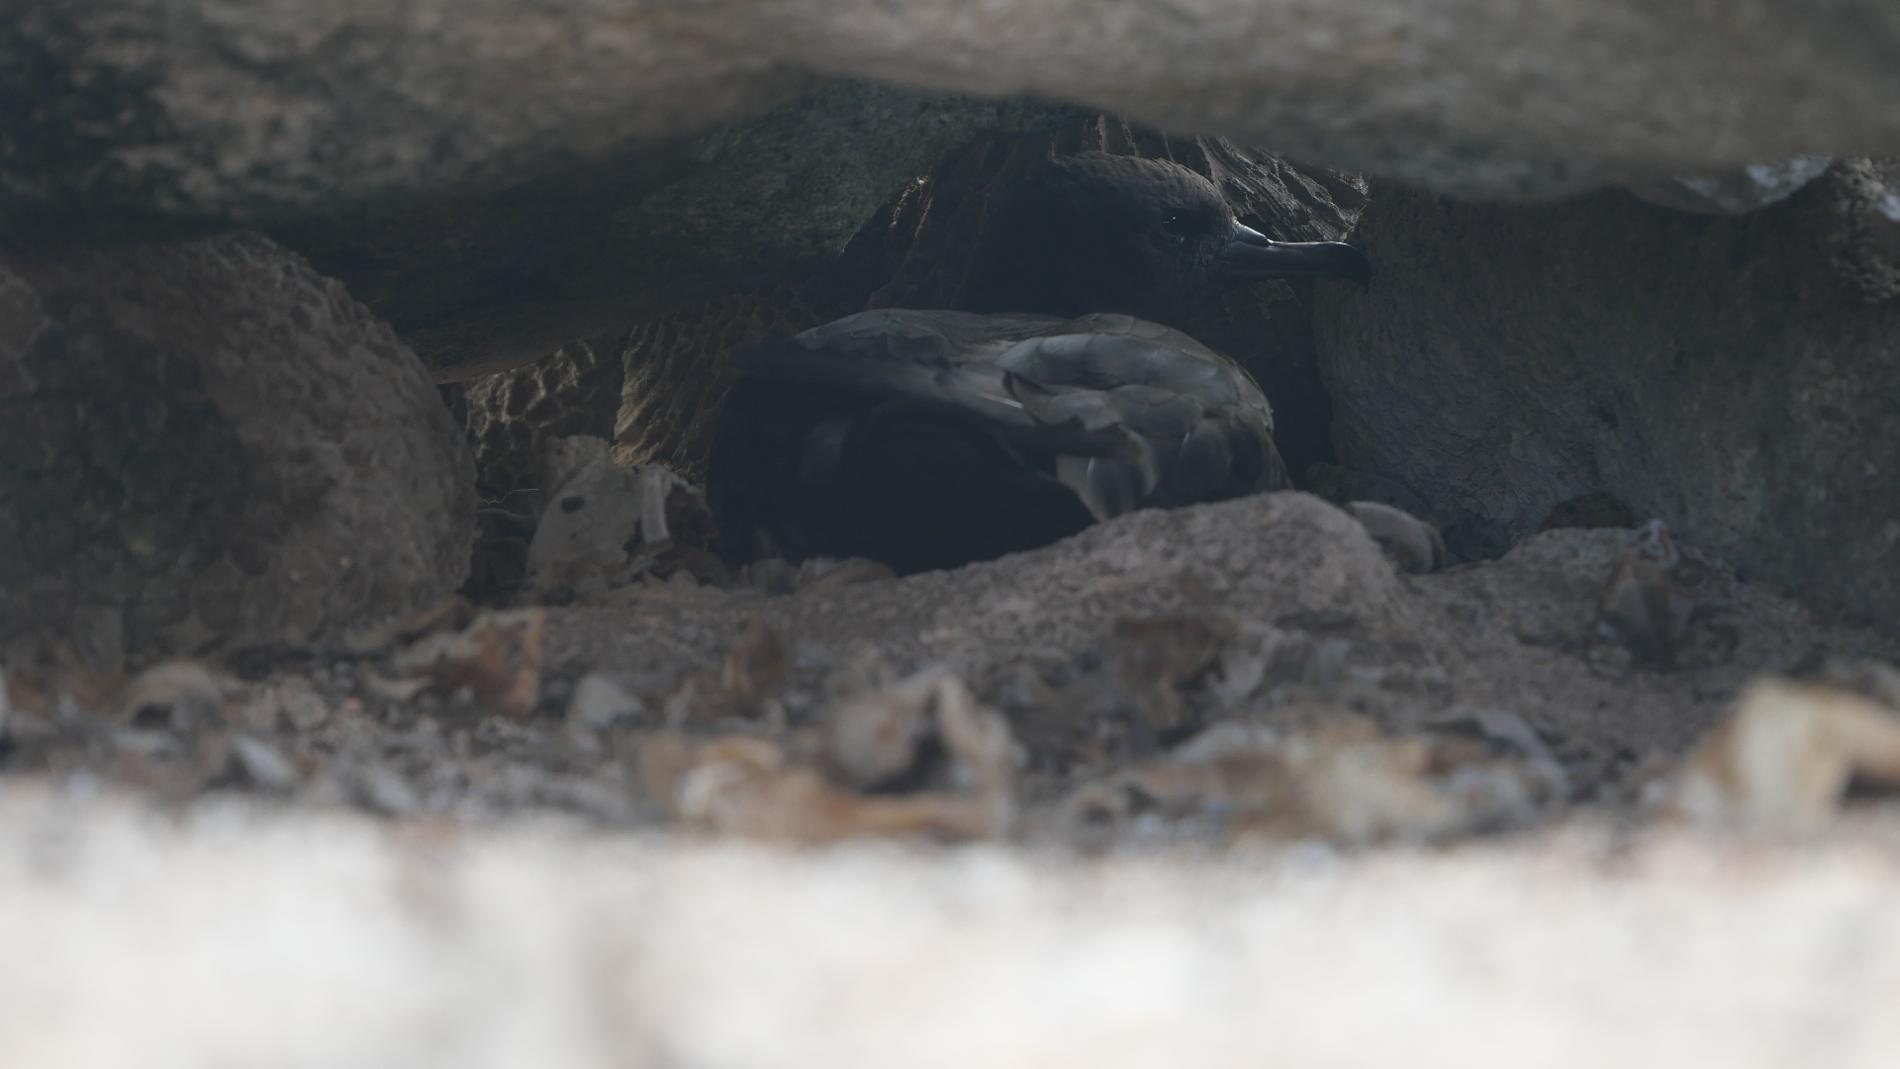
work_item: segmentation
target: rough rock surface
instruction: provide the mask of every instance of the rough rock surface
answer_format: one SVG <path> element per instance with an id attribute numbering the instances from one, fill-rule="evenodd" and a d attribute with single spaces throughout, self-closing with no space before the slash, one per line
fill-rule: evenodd
<path id="1" fill-rule="evenodd" d="M 557 633 L 570 635 L 574 644 L 552 658 L 552 664 L 608 664 L 631 670 L 712 659 L 724 650 L 751 611 L 759 611 L 781 633 L 798 637 L 808 662 L 843 662 L 856 647 L 872 646 L 899 665 L 939 662 L 984 682 L 1024 661 L 1062 659 L 1098 646 L 1117 617 L 1238 612 L 1259 620 L 1305 620 L 1352 629 L 1374 643 L 1412 635 L 1416 624 L 1397 576 L 1359 524 L 1343 512 L 1305 494 L 1258 495 L 1232 503 L 1129 514 L 1046 548 L 952 571 L 761 602 L 719 597 L 680 605 L 665 618 L 626 626 L 598 627 L 618 609 L 581 609 L 551 624 Z"/>
<path id="2" fill-rule="evenodd" d="M 1759 0 L 1747 5 L 1654 5 L 1635 0 L 1456 0 L 1424 6 L 1386 1 L 1070 0 L 1029 5 L 889 4 L 879 0 L 722 3 L 436 0 L 393 6 L 362 0 L 336 4 L 30 0 L 14 6 L 0 44 L 0 100 L 11 101 L 0 151 L 0 219 L 15 225 L 122 225 L 129 219 L 267 225 L 388 320 L 430 364 L 471 370 L 524 363 L 576 338 L 671 313 L 769 273 L 796 274 L 838 249 L 876 204 L 954 145 L 988 130 L 1037 128 L 1070 111 L 1041 101 L 1064 101 L 1176 132 L 1227 136 L 1321 166 L 1367 171 L 1466 196 L 1538 196 L 1823 154 L 1900 152 L 1900 120 L 1886 103 L 1900 95 L 1900 14 L 1882 0 Z"/>
<path id="3" fill-rule="evenodd" d="M 1757 672 L 1791 670 L 1815 651 L 1891 658 L 1900 648 L 1892 638 L 1825 624 L 1784 598 L 1699 561 L 1684 588 L 1738 633 L 1735 650 L 1677 672 L 1606 673 L 1592 657 L 1594 600 L 1632 536 L 1628 530 L 1558 531 L 1538 535 L 1502 558 L 1422 576 L 1400 576 L 1355 519 L 1309 494 L 1277 493 L 1213 505 L 1133 513 L 1047 548 L 953 571 L 765 600 L 714 596 L 668 600 L 670 611 L 631 618 L 624 607 L 575 608 L 550 619 L 549 673 L 556 679 L 604 668 L 638 691 L 670 678 L 680 664 L 713 665 L 756 610 L 781 634 L 795 637 L 794 660 L 808 670 L 841 663 L 868 647 L 900 665 L 943 663 L 964 674 L 986 699 L 1028 669 L 1048 671 L 1096 660 L 1116 620 L 1168 617 L 1227 618 L 1271 630 L 1285 647 L 1268 676 L 1288 685 L 1260 705 L 1269 714 L 1315 700 L 1342 703 L 1405 724 L 1460 708 L 1508 710 L 1576 745 L 1628 756 L 1675 752 L 1710 724 L 1740 685 Z"/>
<path id="4" fill-rule="evenodd" d="M 123 659 L 309 637 L 367 615 L 406 610 L 455 588 L 467 564 L 474 501 L 467 452 L 417 358 L 336 283 L 260 236 L 236 235 L 181 243 L 10 255 L 0 262 L 0 581 L 0 641 L 16 660 L 63 634 L 77 643 L 83 660 L 110 673 Z"/>
<path id="5" fill-rule="evenodd" d="M 1832 214 L 1822 228 L 1835 272 L 1853 286 L 1865 302 L 1876 303 L 1900 298 L 1900 159 L 1859 159 L 1842 161 L 1833 172 L 1835 186 L 1827 201 Z"/>
<path id="6" fill-rule="evenodd" d="M 811 72 L 979 94 L 1029 94 L 1122 113 L 1158 126 L 1265 141 L 1297 157 L 1470 193 L 1549 192 L 1579 188 L 1632 169 L 1653 176 L 1699 172 L 1810 153 L 1900 150 L 1900 119 L 1885 104 L 1900 91 L 1900 14 L 1882 0 L 1653 5 L 1635 0 L 1453 0 L 1424 6 L 1383 1 L 1075 0 L 1035 4 L 887 3 L 882 0 L 671 2 L 436 0 L 393 6 L 362 0 L 315 7 L 292 0 L 244 4 L 119 0 L 77 6 L 58 0 L 18 3 L 0 53 L 0 98 L 34 102 L 14 116 L 23 133 L 0 164 L 3 203 L 103 207 L 236 219 L 311 212 L 390 195 L 500 186 L 743 115 L 813 83 Z"/>
<path id="7" fill-rule="evenodd" d="M 1561 502 L 1607 492 L 1642 516 L 1661 515 L 1694 543 L 1819 608 L 1893 627 L 1900 624 L 1900 444 L 1893 432 L 1893 405 L 1900 392 L 1900 305 L 1890 300 L 1895 266 L 1894 190 L 1880 164 L 1852 160 L 1792 198 L 1753 214 L 1720 218 L 1674 213 L 1613 192 L 1548 206 L 1471 207 L 1390 185 L 1378 188 L 1358 234 L 1382 272 L 1368 291 L 1321 291 L 1314 316 L 1323 369 L 1333 396 L 1340 461 L 1396 480 L 1427 503 L 1457 552 L 1488 554 L 1535 530 Z"/>
<path id="8" fill-rule="evenodd" d="M 634 142 L 688 132 L 783 99 L 814 81 L 736 51 L 649 6 L 587 0 L 526 6 L 507 0 L 434 0 L 397 6 L 358 0 L 315 8 L 289 0 L 250 4 L 153 0 L 76 5 L 57 0 L 30 0 L 12 7 L 0 64 L 14 129 L 0 173 L 6 216 L 23 206 L 146 213 L 247 222 L 331 211 L 396 195 L 500 188 L 580 163 L 604 160 Z"/>
<path id="9" fill-rule="evenodd" d="M 1596 637 L 1596 598 L 1633 536 L 1629 530 L 1549 531 L 1500 558 L 1423 575 L 1401 575 L 1353 517 L 1305 493 L 1277 493 L 1207 506 L 1130 514 L 1043 549 L 956 570 L 898 578 L 843 569 L 785 592 L 697 585 L 684 574 L 607 589 L 572 590 L 573 604 L 491 614 L 458 635 L 430 634 L 383 662 L 359 639 L 347 657 L 296 649 L 226 661 L 252 681 L 236 682 L 223 718 L 294 771 L 261 788 L 307 805 L 357 804 L 375 812 L 471 820 L 556 809 L 611 827 L 650 827 L 658 814 L 628 772 L 655 727 L 782 737 L 814 722 L 842 678 L 946 669 L 1007 718 L 1028 762 L 1022 796 L 1033 841 L 1043 841 L 1049 803 L 1110 767 L 1151 756 L 1182 732 L 1229 721 L 1286 727 L 1356 713 L 1398 732 L 1490 714 L 1514 718 L 1539 735 L 1566 770 L 1568 812 L 1630 817 L 1639 769 L 1681 756 L 1760 672 L 1792 673 L 1821 656 L 1896 660 L 1900 638 L 1830 624 L 1759 585 L 1740 583 L 1688 546 L 1676 587 L 1701 609 L 1701 642 L 1670 671 L 1639 668 Z M 219 767 L 226 737 L 170 731 L 167 750 L 111 734 L 112 712 L 53 731 L 60 709 L 27 674 L 13 676 L 16 710 L 0 775 L 79 776 L 182 798 L 234 783 Z M 1201 648 L 1217 662 L 1203 677 L 1179 676 L 1160 705 L 1146 687 L 1170 642 Z M 727 687 L 769 677 L 768 708 L 723 699 Z M 626 696 L 609 717 L 586 712 L 586 693 L 607 688 Z M 486 641 L 506 631 L 522 638 L 516 645 Z"/>
<path id="10" fill-rule="evenodd" d="M 1896 939 L 1893 800 L 1876 801 L 1799 847 L 1632 830 L 1619 792 L 1579 790 L 1567 810 L 1583 825 L 1427 848 L 1339 850 L 1317 842 L 1224 855 L 1165 841 L 1092 860 L 1042 840 L 949 852 L 882 847 L 802 853 L 645 835 L 660 817 L 626 770 L 656 725 L 786 738 L 832 671 L 872 650 L 899 671 L 946 664 L 1007 718 L 1030 757 L 1022 804 L 1034 811 L 1107 740 L 1081 691 L 1113 671 L 1124 621 L 1227 620 L 1254 668 L 1221 657 L 1222 717 L 1261 726 L 1356 711 L 1396 725 L 1449 716 L 1520 718 L 1587 787 L 1628 785 L 1650 761 L 1682 754 L 1756 672 L 1788 670 L 1815 652 L 1893 659 L 1896 640 L 1822 623 L 1795 604 L 1698 561 L 1683 586 L 1737 631 L 1732 656 L 1670 672 L 1601 670 L 1586 654 L 1592 599 L 1630 532 L 1556 530 L 1493 560 L 1420 576 L 1398 575 L 1351 517 L 1309 496 L 1287 492 L 1185 510 L 1133 513 L 1048 548 L 954 571 L 767 595 L 676 584 L 622 590 L 625 600 L 546 610 L 531 707 L 485 713 L 463 686 L 406 692 L 357 661 L 305 661 L 250 682 L 257 705 L 229 709 L 240 776 L 176 766 L 147 732 L 112 731 L 110 716 L 42 714 L 22 696 L 0 733 L 0 941 L 34 966 L 0 970 L 0 1060 L 9 1066 L 146 1065 L 161 1048 L 193 1063 L 389 1065 L 1032 1065 L 1442 1064 L 1603 1069 L 1671 1051 L 1699 1064 L 1773 1067 L 1790 1048 L 1812 1057 L 1815 1020 L 1827 1020 L 1830 1064 L 1890 1065 Z M 744 633 L 778 634 L 773 660 L 785 677 L 774 711 L 674 712 L 659 697 L 686 680 L 750 672 L 729 653 Z M 120 798 L 195 800 L 159 821 Z M 183 796 L 160 794 L 138 770 L 166 784 L 186 772 Z M 192 764 L 194 738 L 158 730 Z M 276 799 L 268 815 L 237 803 L 253 794 Z M 585 829 L 550 825 L 549 813 L 578 815 Z M 396 818 L 379 825 L 339 806 Z"/>

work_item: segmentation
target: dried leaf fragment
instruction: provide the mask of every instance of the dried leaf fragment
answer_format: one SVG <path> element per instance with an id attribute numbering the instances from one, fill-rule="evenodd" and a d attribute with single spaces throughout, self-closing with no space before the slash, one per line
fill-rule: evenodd
<path id="1" fill-rule="evenodd" d="M 479 614 L 466 629 L 457 633 L 430 635 L 393 656 L 392 667 L 410 682 L 423 681 L 430 688 L 448 694 L 465 688 L 482 709 L 517 719 L 530 717 L 540 696 L 543 641 L 546 627 L 546 611 L 538 608 Z"/>
<path id="2" fill-rule="evenodd" d="M 999 809 L 999 819 L 1006 819 L 1020 757 L 1005 718 L 979 704 L 962 679 L 949 672 L 939 673 L 934 687 L 936 729 L 946 754 L 950 759 L 953 784 L 988 799 Z"/>
<path id="3" fill-rule="evenodd" d="M 1000 835 L 991 807 L 978 797 L 933 793 L 905 796 L 859 795 L 833 785 L 812 768 L 789 764 L 781 748 L 766 740 L 732 735 L 696 745 L 678 736 L 654 736 L 640 748 L 640 780 L 684 824 L 702 830 L 769 842 L 814 845 L 865 837 L 916 836 L 959 841 Z"/>
<path id="4" fill-rule="evenodd" d="M 716 668 L 697 672 L 686 677 L 665 701 L 666 724 L 677 729 L 695 721 L 706 722 L 729 718 L 770 714 L 770 700 L 784 682 L 790 670 L 791 656 L 777 633 L 760 613 L 750 613 L 743 630 Z"/>
<path id="5" fill-rule="evenodd" d="M 1666 789 L 1664 816 L 1693 822 L 1775 829 L 1809 828 L 1825 822 L 1838 811 L 1850 782 L 1858 778 L 1875 785 L 1900 789 L 1900 714 L 1868 697 L 1822 683 L 1801 683 L 1768 676 L 1748 685 L 1729 717 L 1715 727 L 1690 754 Z"/>
<path id="6" fill-rule="evenodd" d="M 828 768 L 837 779 L 852 788 L 869 789 L 894 781 L 912 769 L 929 731 L 927 709 L 935 681 L 915 678 L 898 684 L 850 696 L 830 707 L 823 724 L 823 746 Z"/>
<path id="7" fill-rule="evenodd" d="M 1900 709 L 1900 667 L 1877 659 L 1839 656 L 1825 658 L 1814 673 L 1815 679 L 1862 695 L 1893 709 Z"/>
<path id="8" fill-rule="evenodd" d="M 1141 719 L 1139 727 L 1153 734 L 1165 734 L 1183 727 L 1187 715 L 1177 689 L 1201 679 L 1236 633 L 1232 622 L 1199 614 L 1143 618 L 1127 618 L 1116 621 L 1108 639 L 1108 655 L 1118 689 L 1132 700 Z"/>
<path id="9" fill-rule="evenodd" d="M 1489 782 L 1474 785 L 1471 776 L 1481 773 L 1509 780 L 1533 775 L 1521 763 L 1492 755 L 1475 742 L 1426 735 L 1390 736 L 1364 717 L 1345 715 L 1290 733 L 1247 722 L 1220 723 L 1180 745 L 1167 759 L 1121 772 L 1078 790 L 1066 805 L 1075 827 L 1126 827 L 1148 818 L 1220 832 L 1228 838 L 1321 839 L 1352 845 L 1393 839 L 1426 840 L 1490 828 L 1525 816 L 1516 804 L 1528 791 L 1501 790 Z"/>
<path id="10" fill-rule="evenodd" d="M 828 716 L 823 745 L 826 767 L 846 783 L 837 782 L 818 768 L 794 761 L 776 742 L 732 734 L 696 743 L 676 734 L 650 736 L 639 748 L 638 773 L 644 787 L 686 825 L 768 841 L 818 843 L 868 836 L 921 836 L 939 839 L 991 838 L 1006 835 L 1014 817 L 1015 745 L 1004 719 L 980 705 L 958 677 L 942 669 L 927 669 L 902 681 L 840 701 Z M 862 794 L 850 787 L 882 785 L 916 770 L 925 739 L 936 739 L 946 760 L 947 787 L 907 794 Z"/>
<path id="11" fill-rule="evenodd" d="M 905 679 L 837 700 L 827 711 L 822 728 L 825 765 L 834 777 L 855 788 L 875 788 L 918 776 L 929 743 L 935 742 L 945 761 L 946 782 L 953 788 L 1006 798 L 1012 794 L 1017 763 L 1016 743 L 1003 717 L 979 704 L 959 676 L 940 668 L 926 668 Z"/>

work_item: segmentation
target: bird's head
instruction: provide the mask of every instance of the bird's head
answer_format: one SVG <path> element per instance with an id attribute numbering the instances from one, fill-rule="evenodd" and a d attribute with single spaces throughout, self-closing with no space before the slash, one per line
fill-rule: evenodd
<path id="1" fill-rule="evenodd" d="M 1054 158 L 1000 193 L 987 218 L 963 303 L 968 310 L 982 312 L 1033 312 L 1065 316 L 1116 311 L 1176 326 L 1185 326 L 1209 297 L 1224 287 L 1270 278 L 1308 276 L 1367 279 L 1371 267 L 1361 251 L 1341 242 L 1278 243 L 1241 224 L 1212 182 L 1171 162 L 1097 153 Z"/>

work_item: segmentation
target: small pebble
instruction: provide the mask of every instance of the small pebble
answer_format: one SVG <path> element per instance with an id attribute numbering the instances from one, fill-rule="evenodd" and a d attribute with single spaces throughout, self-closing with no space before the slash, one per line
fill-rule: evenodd
<path id="1" fill-rule="evenodd" d="M 275 746 L 249 735 L 239 735 L 232 740 L 231 756 L 233 763 L 248 783 L 260 789 L 275 792 L 289 792 L 299 785 L 300 778 L 295 767 Z"/>
<path id="2" fill-rule="evenodd" d="M 642 701 L 602 674 L 597 672 L 588 674 L 577 682 L 567 708 L 566 717 L 569 726 L 600 730 L 607 730 L 619 724 L 638 719 L 645 711 Z"/>

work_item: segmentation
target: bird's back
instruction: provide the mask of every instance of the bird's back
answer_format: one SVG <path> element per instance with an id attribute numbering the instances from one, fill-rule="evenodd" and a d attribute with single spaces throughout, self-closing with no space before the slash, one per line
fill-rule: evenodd
<path id="1" fill-rule="evenodd" d="M 788 556 L 870 556 L 903 571 L 951 566 L 1041 545 L 1133 508 L 1213 500 L 1287 485 L 1286 473 L 1271 443 L 1271 415 L 1262 393 L 1238 366 L 1177 331 L 1123 315 L 1093 315 L 1070 320 L 1042 316 L 885 309 L 850 316 L 748 352 L 736 361 L 739 378 L 714 447 L 707 485 L 729 552 L 749 556 L 755 530 L 770 531 Z"/>

